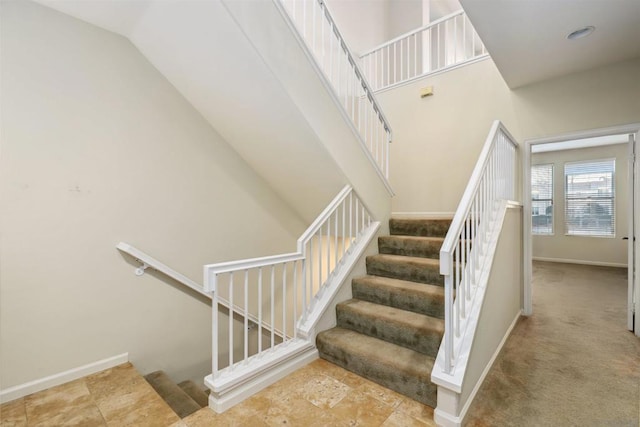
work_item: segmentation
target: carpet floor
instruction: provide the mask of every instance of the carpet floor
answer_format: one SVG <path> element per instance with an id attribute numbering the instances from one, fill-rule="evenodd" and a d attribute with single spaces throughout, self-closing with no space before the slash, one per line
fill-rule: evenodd
<path id="1" fill-rule="evenodd" d="M 640 340 L 626 329 L 627 269 L 538 262 L 534 262 L 533 281 L 533 316 L 520 319 L 498 357 L 468 412 L 466 426 L 639 426 L 640 386 Z"/>

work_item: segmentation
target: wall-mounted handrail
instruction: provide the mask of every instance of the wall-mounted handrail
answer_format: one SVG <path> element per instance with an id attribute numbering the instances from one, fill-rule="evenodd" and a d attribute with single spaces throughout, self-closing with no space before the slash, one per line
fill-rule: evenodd
<path id="1" fill-rule="evenodd" d="M 377 91 L 409 82 L 429 74 L 476 61 L 488 56 L 481 40 L 463 10 L 459 10 L 432 22 L 410 31 L 367 51 L 360 56 L 362 67 L 372 88 Z"/>
<path id="2" fill-rule="evenodd" d="M 206 297 L 211 298 L 210 293 L 205 291 L 203 286 L 190 279 L 184 275 L 172 269 L 163 263 L 142 251 L 124 242 L 121 242 L 116 245 L 117 249 L 130 255 L 143 264 L 136 270 L 136 274 L 141 275 L 145 269 L 150 267 L 179 282 Z"/>
<path id="3" fill-rule="evenodd" d="M 212 293 L 205 290 L 203 286 L 192 280 L 180 273 L 172 269 L 163 263 L 144 252 L 124 242 L 120 242 L 116 246 L 117 249 L 130 255 L 142 264 L 135 271 L 136 275 L 142 275 L 147 268 L 151 268 L 165 275 L 190 288 L 209 299 L 213 299 Z M 233 312 L 237 313 L 239 316 L 246 317 L 252 325 L 257 325 L 257 318 L 249 313 L 245 315 L 245 311 L 237 305 L 234 305 Z M 230 306 L 228 302 L 219 300 L 217 304 L 229 310 Z M 282 332 L 275 328 L 275 333 L 278 337 L 282 337 Z M 270 328 L 270 324 L 265 324 L 265 328 Z M 275 260 L 279 257 L 271 257 Z M 223 263 L 217 265 L 225 265 Z"/>
<path id="4" fill-rule="evenodd" d="M 336 24 L 328 7 L 323 0 L 274 0 L 275 4 L 282 6 L 283 13 L 302 40 L 305 47 L 331 89 L 336 100 L 343 112 L 351 120 L 354 130 L 358 135 L 363 148 L 383 179 L 388 190 L 392 193 L 388 180 L 389 176 L 389 145 L 392 140 L 392 130 L 389 122 L 375 96 L 371 87 L 358 63 L 357 58 L 353 55 Z"/>
<path id="5" fill-rule="evenodd" d="M 493 124 L 455 214 L 440 251 L 440 272 L 445 278 L 445 307 L 444 372 L 450 374 L 455 366 L 459 352 L 458 345 L 463 341 L 459 338 L 464 333 L 469 307 L 473 306 L 480 274 L 487 258 L 485 254 L 498 210 L 504 200 L 517 200 L 517 143 L 501 122 L 496 120 Z"/>
<path id="6" fill-rule="evenodd" d="M 297 242 L 297 251 L 293 253 L 206 265 L 204 269 L 205 290 L 212 294 L 214 303 L 221 301 L 232 308 L 230 318 L 236 313 L 245 319 L 245 328 L 236 327 L 232 321 L 222 329 L 217 311 L 213 311 L 213 351 L 212 376 L 214 381 L 234 371 L 235 367 L 246 365 L 266 351 L 271 351 L 299 338 L 308 339 L 310 325 L 319 315 L 320 300 L 325 293 L 334 276 L 342 274 L 343 263 L 355 251 L 360 250 L 362 240 L 380 225 L 373 220 L 370 212 L 352 188 L 347 184 L 301 236 Z M 271 335 L 260 334 L 250 339 L 247 320 L 250 315 L 260 331 L 270 331 Z M 220 347 L 221 338 L 229 343 L 225 369 L 219 369 L 219 355 L 225 350 Z M 277 338 L 275 331 L 282 331 Z"/>

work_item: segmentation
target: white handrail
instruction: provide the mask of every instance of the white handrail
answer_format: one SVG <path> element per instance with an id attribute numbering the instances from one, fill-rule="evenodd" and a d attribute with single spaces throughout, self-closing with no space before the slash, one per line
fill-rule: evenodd
<path id="1" fill-rule="evenodd" d="M 205 291 L 211 293 L 214 304 L 221 302 L 230 307 L 228 327 L 222 330 L 217 310 L 213 311 L 213 348 L 212 379 L 217 380 L 230 373 L 239 365 L 245 366 L 266 351 L 271 351 L 300 338 L 308 339 L 310 325 L 319 314 L 320 301 L 334 277 L 340 276 L 343 260 L 349 259 L 354 249 L 359 250 L 360 243 L 378 223 L 374 221 L 370 212 L 351 187 L 347 184 L 301 236 L 297 242 L 297 252 L 259 258 L 204 265 Z M 227 367 L 219 370 L 220 338 L 226 336 L 229 343 Z M 258 326 L 258 330 L 270 332 L 270 336 L 260 333 L 257 337 L 249 338 L 248 318 Z M 245 320 L 244 328 L 235 327 L 232 320 L 235 313 Z M 233 354 L 237 346 L 242 354 Z"/>
<path id="2" fill-rule="evenodd" d="M 429 74 L 480 60 L 488 56 L 481 40 L 463 10 L 459 10 L 388 41 L 364 53 L 360 57 L 363 69 L 372 88 L 377 91 L 409 82 Z"/>
<path id="3" fill-rule="evenodd" d="M 371 49 L 360 54 L 360 58 L 362 58 L 377 50 L 378 50 L 415 34 L 431 28 L 439 24 L 457 16 L 462 15 L 465 13 L 463 9 L 457 11 L 442 17 L 420 27 L 400 35 L 395 38 L 381 44 Z"/>
<path id="4" fill-rule="evenodd" d="M 210 293 L 204 290 L 203 286 L 199 284 L 180 273 L 172 269 L 165 264 L 161 262 L 142 251 L 124 242 L 120 242 L 116 246 L 117 249 L 130 255 L 143 264 L 136 270 L 136 274 L 139 275 L 143 274 L 145 269 L 150 267 L 183 284 L 204 296 L 211 298 Z"/>
<path id="5" fill-rule="evenodd" d="M 445 305 L 444 370 L 448 375 L 455 365 L 458 353 L 456 344 L 461 342 L 459 338 L 465 329 L 465 321 L 469 307 L 473 306 L 478 277 L 487 259 L 484 255 L 494 220 L 502 200 L 515 200 L 517 196 L 517 142 L 500 121 L 496 120 L 493 124 L 455 214 L 440 251 L 440 272 L 445 278 Z"/>
<path id="6" fill-rule="evenodd" d="M 298 33 L 315 64 L 333 91 L 333 95 L 343 112 L 350 120 L 361 141 L 362 146 L 390 191 L 389 180 L 389 145 L 393 139 L 391 126 L 375 96 L 372 88 L 338 28 L 326 3 L 322 0 L 273 0 L 276 4 L 282 7 L 284 14 Z"/>

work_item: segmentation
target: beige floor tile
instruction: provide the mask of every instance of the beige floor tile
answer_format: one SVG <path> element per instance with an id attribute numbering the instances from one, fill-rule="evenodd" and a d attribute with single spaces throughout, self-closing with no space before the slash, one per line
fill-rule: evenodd
<path id="1" fill-rule="evenodd" d="M 105 425 L 105 421 L 95 404 L 83 378 L 25 397 L 25 410 L 29 426 L 100 426 Z"/>
<path id="2" fill-rule="evenodd" d="M 376 383 L 366 380 L 355 390 L 360 391 L 369 395 L 377 399 L 394 408 L 401 404 L 405 397 L 394 391 L 381 386 Z"/>
<path id="3" fill-rule="evenodd" d="M 147 383 L 144 379 L 135 369 L 130 363 L 126 363 L 86 377 L 86 384 L 94 399 L 98 402 L 105 398 L 111 397 L 115 395 L 122 395 L 130 392 L 142 383 Z"/>
<path id="4" fill-rule="evenodd" d="M 271 407 L 264 416 L 264 421 L 267 425 L 272 427 L 279 426 L 324 427 L 328 426 L 343 427 L 349 426 L 348 422 L 335 417 L 330 411 L 320 408 L 303 398 L 291 398 L 286 402 L 279 402 Z"/>
<path id="5" fill-rule="evenodd" d="M 151 426 L 168 426 L 180 420 L 178 416 L 172 410 L 153 389 L 148 383 L 144 382 L 123 391 L 123 393 L 114 393 L 113 395 L 104 397 L 98 402 L 98 406 L 109 426 L 119 427 L 120 426 L 134 426 L 138 425 Z"/>
<path id="6" fill-rule="evenodd" d="M 394 408 L 371 396 L 356 390 L 353 390 L 329 411 L 338 418 L 347 421 L 350 426 L 380 426 L 390 415 L 394 410 Z"/>
<path id="7" fill-rule="evenodd" d="M 10 402 L 0 405 L 0 427 L 22 427 L 27 425 L 26 411 L 24 397 Z"/>
<path id="8" fill-rule="evenodd" d="M 303 389 L 302 396 L 308 401 L 319 408 L 324 409 L 332 408 L 334 406 L 344 398 L 351 390 L 351 388 L 339 381 L 325 375 L 314 375 L 308 379 Z"/>
<path id="9" fill-rule="evenodd" d="M 408 415 L 398 411 L 394 411 L 387 419 L 382 425 L 382 427 L 426 427 L 426 424 Z"/>
<path id="10" fill-rule="evenodd" d="M 397 411 L 419 420 L 431 426 L 435 426 L 435 423 L 433 421 L 434 409 L 428 406 L 414 400 L 405 397 L 398 407 L 397 406 Z"/>
<path id="11" fill-rule="evenodd" d="M 219 415 L 209 408 L 207 407 L 201 409 L 190 415 L 182 420 L 184 426 L 189 427 L 203 427 L 208 426 L 217 425 L 218 421 Z"/>

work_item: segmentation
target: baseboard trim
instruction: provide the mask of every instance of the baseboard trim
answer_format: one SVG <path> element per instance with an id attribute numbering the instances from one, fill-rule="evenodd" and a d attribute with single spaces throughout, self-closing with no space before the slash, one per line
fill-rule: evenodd
<path id="1" fill-rule="evenodd" d="M 519 310 L 513 320 L 491 358 L 490 359 L 469 396 L 459 415 L 460 421 L 462 423 L 471 404 L 498 356 L 500 352 L 518 321 L 522 314 L 522 310 Z"/>
<path id="2" fill-rule="evenodd" d="M 434 420 L 439 426 L 448 427 L 461 427 L 466 416 L 469 408 L 486 377 L 490 371 L 496 359 L 522 314 L 522 310 L 519 310 L 513 320 L 493 354 L 471 392 L 458 416 L 456 416 L 445 411 L 439 410 L 437 407 L 434 411 Z"/>
<path id="3" fill-rule="evenodd" d="M 217 413 L 222 413 L 237 404 L 252 396 L 260 391 L 298 369 L 319 358 L 319 353 L 315 347 L 309 347 L 305 351 L 286 361 L 270 369 L 266 372 L 222 395 L 212 391 L 209 397 L 209 407 Z M 211 380 L 209 376 L 205 378 L 205 384 L 210 388 L 212 387 L 207 383 Z"/>
<path id="4" fill-rule="evenodd" d="M 532 257 L 532 260 L 537 261 L 576 264 L 597 266 L 627 268 L 627 264 L 619 263 L 602 262 L 594 261 L 581 260 L 571 259 L 553 258 L 541 257 Z"/>
<path id="5" fill-rule="evenodd" d="M 15 386 L 0 391 L 0 403 L 4 403 L 59 385 L 111 368 L 129 361 L 129 357 L 128 353 L 123 353 L 118 355 L 91 363 L 52 375 Z"/>
<path id="6" fill-rule="evenodd" d="M 456 212 L 391 212 L 391 217 L 397 219 L 452 219 Z"/>

